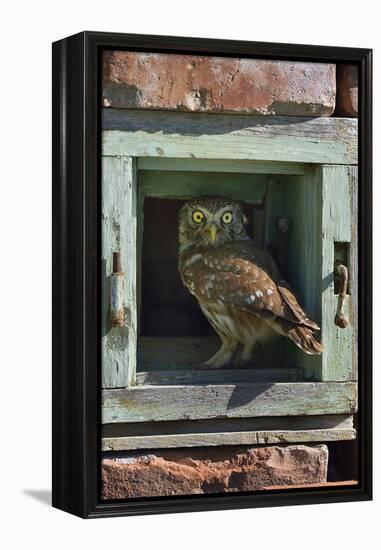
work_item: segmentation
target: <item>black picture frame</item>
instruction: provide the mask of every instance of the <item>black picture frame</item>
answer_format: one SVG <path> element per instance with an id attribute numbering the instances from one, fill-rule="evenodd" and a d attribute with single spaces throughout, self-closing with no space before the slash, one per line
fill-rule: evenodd
<path id="1" fill-rule="evenodd" d="M 282 44 L 194 38 L 89 32 L 83 32 L 53 43 L 53 506 L 84 518 L 290 505 L 368 500 L 372 498 L 372 199 L 372 49 Z M 359 484 L 355 486 L 258 492 L 252 493 L 133 499 L 129 502 L 100 502 L 100 368 L 99 335 L 100 268 L 99 253 L 100 231 L 99 215 L 100 195 L 100 56 L 103 49 L 210 55 L 357 64 L 359 68 L 359 298 Z"/>

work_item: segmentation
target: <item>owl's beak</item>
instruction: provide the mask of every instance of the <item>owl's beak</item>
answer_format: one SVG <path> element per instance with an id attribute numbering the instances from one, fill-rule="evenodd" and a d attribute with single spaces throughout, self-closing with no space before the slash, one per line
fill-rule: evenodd
<path id="1" fill-rule="evenodd" d="M 216 241 L 217 232 L 217 228 L 215 224 L 211 224 L 208 228 L 209 230 L 211 241 L 214 242 Z"/>

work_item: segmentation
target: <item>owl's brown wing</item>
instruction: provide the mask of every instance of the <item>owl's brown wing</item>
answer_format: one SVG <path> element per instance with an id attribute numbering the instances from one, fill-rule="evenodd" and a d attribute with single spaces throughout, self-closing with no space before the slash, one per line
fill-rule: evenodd
<path id="1" fill-rule="evenodd" d="M 320 330 L 320 327 L 313 321 L 307 317 L 305 312 L 298 302 L 296 295 L 292 289 L 284 279 L 276 263 L 266 250 L 255 248 L 251 240 L 233 244 L 229 246 L 234 249 L 238 248 L 238 257 L 247 260 L 254 266 L 263 270 L 274 282 L 283 299 L 292 312 L 296 319 L 292 320 L 316 330 Z"/>
<path id="2" fill-rule="evenodd" d="M 271 319 L 278 317 L 295 324 L 307 326 L 315 330 L 319 329 L 318 325 L 309 319 L 299 304 L 291 289 L 282 278 L 274 261 L 265 251 L 255 249 L 244 243 L 235 243 L 235 245 L 210 250 L 202 254 L 195 255 L 189 259 L 188 266 L 185 270 L 185 281 L 188 287 L 187 277 L 195 295 L 200 300 L 219 301 L 225 305 L 250 313 L 262 318 Z"/>

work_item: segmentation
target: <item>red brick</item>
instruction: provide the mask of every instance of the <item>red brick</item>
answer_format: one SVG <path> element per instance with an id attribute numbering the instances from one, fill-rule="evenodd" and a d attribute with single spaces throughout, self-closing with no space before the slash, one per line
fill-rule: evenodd
<path id="1" fill-rule="evenodd" d="M 358 67 L 355 65 L 338 65 L 337 70 L 337 105 L 336 114 L 348 117 L 358 117 Z"/>
<path id="2" fill-rule="evenodd" d="M 139 497 L 231 492 L 259 490 L 275 486 L 288 486 L 306 484 L 318 484 L 326 482 L 327 476 L 328 450 L 326 445 L 292 445 L 249 448 L 239 448 L 235 447 L 195 449 L 173 449 L 152 453 L 127 453 L 121 458 L 103 458 L 102 463 L 102 499 L 115 499 Z"/>
<path id="3" fill-rule="evenodd" d="M 331 116 L 335 107 L 336 79 L 335 65 L 323 63 L 310 63 L 184 55 L 143 53 L 114 51 L 104 52 L 103 63 L 103 105 L 107 107 L 174 110 L 202 112 L 230 112 L 272 115 L 316 116 Z"/>

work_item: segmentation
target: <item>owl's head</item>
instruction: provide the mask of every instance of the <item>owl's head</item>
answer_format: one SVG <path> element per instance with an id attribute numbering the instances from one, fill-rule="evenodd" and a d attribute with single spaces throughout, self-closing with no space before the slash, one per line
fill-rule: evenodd
<path id="1" fill-rule="evenodd" d="M 195 198 L 184 204 L 179 213 L 179 239 L 181 250 L 193 245 L 207 247 L 213 247 L 220 246 L 226 243 L 241 240 L 246 240 L 249 238 L 244 227 L 244 215 L 241 203 L 228 198 L 217 196 L 206 196 Z"/>

